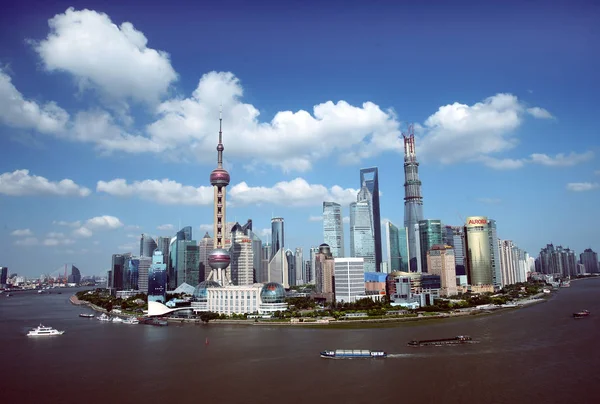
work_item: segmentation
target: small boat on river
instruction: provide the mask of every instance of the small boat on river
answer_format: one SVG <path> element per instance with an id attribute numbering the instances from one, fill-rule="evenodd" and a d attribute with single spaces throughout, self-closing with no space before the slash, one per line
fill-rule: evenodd
<path id="1" fill-rule="evenodd" d="M 586 317 L 590 315 L 590 312 L 587 310 L 583 310 L 575 313 L 573 313 L 573 317 L 577 319 Z"/>
<path id="2" fill-rule="evenodd" d="M 414 347 L 427 346 L 435 346 L 456 345 L 468 343 L 475 343 L 470 336 L 457 336 L 453 338 L 438 339 L 428 340 L 413 340 L 408 342 L 408 346 Z"/>
<path id="3" fill-rule="evenodd" d="M 383 351 L 357 350 L 346 350 L 338 349 L 336 350 L 326 350 L 321 352 L 320 355 L 322 358 L 335 359 L 355 359 L 378 358 L 387 358 L 387 353 Z"/>

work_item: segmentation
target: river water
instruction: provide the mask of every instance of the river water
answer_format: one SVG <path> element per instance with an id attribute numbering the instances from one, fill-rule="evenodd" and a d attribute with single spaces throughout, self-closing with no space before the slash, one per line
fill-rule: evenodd
<path id="1" fill-rule="evenodd" d="M 563 288 L 545 303 L 492 315 L 410 323 L 390 327 L 365 329 L 307 328 L 284 326 L 182 325 L 171 324 L 167 327 L 107 323 L 78 317 L 79 313 L 91 310 L 71 305 L 68 300 L 73 290 L 50 294 L 18 292 L 9 297 L 0 295 L 0 348 L 1 360 L 0 403 L 203 403 L 208 402 L 243 403 L 393 403 L 600 403 L 600 279 L 572 281 L 572 288 Z M 361 349 L 384 350 L 393 355 L 382 360 L 329 360 L 318 357 L 323 349 Z M 410 348 L 405 343 L 412 339 L 444 338 L 467 334 L 482 342 L 463 346 Z M 40 338 L 25 337 L 27 330 L 41 323 L 66 331 L 63 336 Z M 586 308 L 592 312 L 589 318 L 574 320 L 571 313 Z"/>

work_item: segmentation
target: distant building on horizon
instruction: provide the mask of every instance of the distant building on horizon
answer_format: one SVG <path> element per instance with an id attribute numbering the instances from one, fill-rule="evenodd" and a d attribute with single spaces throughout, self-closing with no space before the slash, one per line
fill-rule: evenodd
<path id="1" fill-rule="evenodd" d="M 418 263 L 421 259 L 418 244 L 418 239 L 417 235 L 414 231 L 415 227 L 423 217 L 423 200 L 421 188 L 422 183 L 419 178 L 418 170 L 419 164 L 416 155 L 416 151 L 413 125 L 410 125 L 407 133 L 403 133 L 404 145 L 404 171 L 405 179 L 404 186 L 405 190 L 404 205 L 404 226 L 407 230 L 408 234 L 409 254 L 410 259 L 409 268 L 410 272 L 420 272 Z"/>
<path id="2" fill-rule="evenodd" d="M 381 269 L 376 267 L 376 262 L 375 253 L 376 247 L 374 235 L 374 221 L 372 204 L 372 195 L 364 182 L 357 196 L 357 201 L 350 204 L 350 257 L 360 257 L 364 258 L 364 268 L 365 272 L 376 272 Z"/>
<path id="3" fill-rule="evenodd" d="M 336 302 L 352 303 L 361 298 L 365 298 L 365 273 L 363 265 L 365 259 L 361 258 L 334 258 L 334 294 Z"/>
<path id="4" fill-rule="evenodd" d="M 153 253 L 158 247 L 156 241 L 150 236 L 142 233 L 140 240 L 140 250 L 139 257 L 148 257 L 152 258 Z"/>
<path id="5" fill-rule="evenodd" d="M 284 235 L 284 219 L 280 217 L 271 218 L 271 255 L 268 267 L 268 282 L 275 282 L 283 285 L 286 289 L 290 287 L 288 269 L 288 263 L 285 252 Z"/>
<path id="6" fill-rule="evenodd" d="M 409 257 L 408 256 L 408 238 L 407 229 L 403 227 L 399 228 L 397 227 L 389 221 L 386 222 L 386 237 L 387 251 L 388 271 L 389 273 L 399 271 L 408 272 Z"/>
<path id="7" fill-rule="evenodd" d="M 421 272 L 428 273 L 428 267 L 427 254 L 434 245 L 439 245 L 443 243 L 442 236 L 442 225 L 441 220 L 433 219 L 427 219 L 418 221 L 419 235 L 418 241 L 420 250 Z"/>
<path id="8" fill-rule="evenodd" d="M 164 257 L 162 251 L 158 250 L 154 252 L 151 265 L 148 272 L 148 280 L 147 285 L 148 301 L 158 301 L 166 304 L 167 280 L 167 276 L 166 265 L 164 261 Z"/>
<path id="9" fill-rule="evenodd" d="M 598 254 L 590 248 L 586 248 L 584 252 L 580 254 L 580 259 L 581 263 L 584 267 L 586 273 L 600 273 L 598 258 Z"/>

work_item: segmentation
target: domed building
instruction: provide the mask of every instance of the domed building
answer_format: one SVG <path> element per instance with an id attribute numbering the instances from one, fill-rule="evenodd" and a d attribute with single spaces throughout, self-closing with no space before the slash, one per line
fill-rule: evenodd
<path id="1" fill-rule="evenodd" d="M 261 290 L 260 295 L 261 302 L 260 306 L 260 310 L 261 314 L 266 313 L 273 313 L 279 311 L 283 311 L 287 310 L 288 306 L 285 302 L 285 296 L 286 296 L 284 287 L 280 284 L 275 282 L 271 282 L 264 285 Z"/>
<path id="2" fill-rule="evenodd" d="M 220 284 L 214 281 L 208 280 L 209 281 L 204 281 L 198 284 L 194 290 L 192 295 L 194 301 L 206 301 L 208 292 L 206 291 L 210 288 L 220 288 L 221 286 Z"/>

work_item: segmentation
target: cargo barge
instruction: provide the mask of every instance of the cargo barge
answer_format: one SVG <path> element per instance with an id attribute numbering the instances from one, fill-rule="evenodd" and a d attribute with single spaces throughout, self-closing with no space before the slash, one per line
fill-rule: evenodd
<path id="1" fill-rule="evenodd" d="M 368 358 L 387 358 L 387 353 L 383 351 L 357 350 L 346 350 L 338 349 L 336 350 L 326 350 L 321 352 L 320 355 L 322 358 L 335 359 L 348 359 L 357 358 L 361 359 Z"/>
<path id="2" fill-rule="evenodd" d="M 452 345 L 456 345 L 468 343 L 472 343 L 474 342 L 470 336 L 457 336 L 453 338 L 440 339 L 426 340 L 413 340 L 408 342 L 408 346 L 414 347 L 427 346 L 437 346 Z"/>

